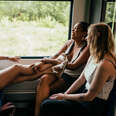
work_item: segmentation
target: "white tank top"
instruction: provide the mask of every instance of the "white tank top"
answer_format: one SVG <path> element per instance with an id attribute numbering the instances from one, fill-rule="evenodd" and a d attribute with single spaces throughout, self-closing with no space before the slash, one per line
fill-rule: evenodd
<path id="1" fill-rule="evenodd" d="M 96 70 L 98 64 L 96 64 L 92 58 L 91 58 L 89 62 L 86 66 L 84 70 L 84 75 L 86 79 L 87 83 L 86 81 L 86 89 L 88 90 L 90 87 L 90 85 L 94 77 L 94 74 Z M 114 82 L 114 79 L 106 82 L 105 83 L 102 89 L 96 97 L 106 100 L 108 99 L 111 89 L 112 90 Z"/>

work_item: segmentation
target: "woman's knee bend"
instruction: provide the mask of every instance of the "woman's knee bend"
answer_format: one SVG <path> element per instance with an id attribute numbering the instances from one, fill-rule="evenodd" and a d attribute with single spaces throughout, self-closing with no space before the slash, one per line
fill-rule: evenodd
<path id="1" fill-rule="evenodd" d="M 39 86 L 43 86 L 43 84 L 47 85 L 48 79 L 47 80 L 47 75 L 42 76 L 39 80 L 37 85 L 37 89 L 41 87 Z"/>

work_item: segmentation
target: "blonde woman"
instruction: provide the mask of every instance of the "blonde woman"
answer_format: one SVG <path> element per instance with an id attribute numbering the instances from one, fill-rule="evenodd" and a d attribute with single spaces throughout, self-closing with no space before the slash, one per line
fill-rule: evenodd
<path id="1" fill-rule="evenodd" d="M 64 93 L 53 94 L 53 95 L 49 97 L 50 99 L 44 101 L 41 105 L 41 115 L 44 116 L 51 115 L 49 116 L 56 115 L 54 116 L 60 115 L 60 116 L 76 114 L 76 112 L 78 116 L 103 116 L 107 105 L 107 100 L 112 89 L 114 82 L 116 78 L 116 59 L 114 51 L 114 39 L 112 34 L 111 29 L 107 24 L 103 23 L 97 23 L 99 24 L 94 24 L 89 27 L 87 39 L 89 47 L 90 47 L 90 57 L 86 66 L 80 77 L 70 86 L 68 90 Z M 86 85 L 84 90 L 80 93 L 76 92 L 86 81 Z"/>

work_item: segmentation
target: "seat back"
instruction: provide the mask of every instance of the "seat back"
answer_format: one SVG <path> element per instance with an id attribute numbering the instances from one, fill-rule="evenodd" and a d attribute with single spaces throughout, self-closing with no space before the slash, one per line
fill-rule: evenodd
<path id="1" fill-rule="evenodd" d="M 108 100 L 108 104 L 107 115 L 105 116 L 116 116 L 116 80 L 115 80 L 113 88 L 111 92 L 110 93 Z"/>

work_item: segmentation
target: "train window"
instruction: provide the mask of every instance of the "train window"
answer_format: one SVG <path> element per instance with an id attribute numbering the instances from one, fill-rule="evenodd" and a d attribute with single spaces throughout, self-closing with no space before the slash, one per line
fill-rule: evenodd
<path id="1" fill-rule="evenodd" d="M 69 28 L 71 25 L 72 4 L 73 0 L 54 0 L 56 1 L 50 0 L 41 0 L 37 1 L 0 1 L 0 50 L 0 54 L 2 55 L 15 56 L 48 56 L 52 55 L 58 51 L 64 43 L 69 37 Z"/>
<path id="2" fill-rule="evenodd" d="M 110 25 L 112 29 L 113 34 L 114 32 L 115 41 L 116 39 L 116 2 L 113 0 L 107 0 L 105 4 L 105 16 L 104 14 L 105 18 L 104 16 L 104 21 Z"/>

